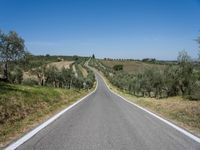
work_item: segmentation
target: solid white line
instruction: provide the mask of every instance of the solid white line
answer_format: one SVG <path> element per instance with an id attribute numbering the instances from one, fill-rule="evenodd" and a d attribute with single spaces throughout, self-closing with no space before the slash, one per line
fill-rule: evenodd
<path id="1" fill-rule="evenodd" d="M 87 97 L 91 95 L 97 90 L 98 84 L 98 80 L 96 80 L 97 82 L 95 89 L 96 90 L 94 90 L 90 93 L 79 100 L 73 104 L 63 110 L 55 115 L 55 116 L 52 117 L 45 122 L 40 125 L 31 131 L 26 134 L 15 142 L 11 144 L 7 147 L 6 146 L 5 150 L 14 150 L 21 145 L 31 138 L 41 130 L 50 124 L 57 119 L 67 111 L 69 110 L 79 103 L 83 100 L 87 98 Z"/>
<path id="2" fill-rule="evenodd" d="M 185 135 L 197 142 L 200 143 L 200 138 L 190 133 L 182 128 L 179 127 L 172 123 L 157 115 L 138 105 L 128 100 L 122 96 L 110 89 L 108 85 L 103 76 L 99 73 L 98 73 L 102 78 L 104 81 L 107 87 L 111 92 L 124 100 L 129 103 L 146 112 L 150 114 L 160 120 L 172 127 Z"/>

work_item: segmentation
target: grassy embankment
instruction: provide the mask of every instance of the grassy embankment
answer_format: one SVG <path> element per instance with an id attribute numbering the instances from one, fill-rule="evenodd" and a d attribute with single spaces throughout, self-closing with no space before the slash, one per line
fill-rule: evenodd
<path id="1" fill-rule="evenodd" d="M 66 89 L 55 88 L 36 86 L 32 86 L 16 85 L 10 84 L 0 83 L 0 147 L 1 147 L 29 130 L 45 120 L 60 110 L 71 104 L 88 93 L 89 91 L 84 90 Z"/>
<path id="2" fill-rule="evenodd" d="M 106 81 L 111 89 L 117 93 L 121 95 L 127 99 L 163 117 L 179 126 L 184 128 L 194 134 L 198 136 L 200 136 L 200 101 L 190 101 L 179 96 L 166 98 L 162 99 L 149 98 L 141 97 L 137 97 L 130 94 L 115 87 L 106 79 Z M 142 62 L 133 62 L 125 61 L 121 63 L 122 62 L 110 61 L 103 61 L 104 64 L 110 67 L 114 66 L 116 64 L 122 64 L 124 65 L 124 69 L 127 73 L 131 73 L 139 71 L 145 66 L 146 67 L 152 67 L 156 64 L 150 64 Z M 161 68 L 164 65 L 160 65 Z M 159 67 L 158 65 L 155 66 Z"/>

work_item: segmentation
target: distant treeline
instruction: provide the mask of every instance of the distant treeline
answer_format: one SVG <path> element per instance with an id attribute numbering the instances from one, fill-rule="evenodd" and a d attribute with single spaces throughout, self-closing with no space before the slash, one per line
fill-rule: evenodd
<path id="1" fill-rule="evenodd" d="M 177 60 L 158 60 L 154 58 L 150 58 L 138 59 L 129 59 L 115 58 L 117 59 L 113 58 L 105 58 L 102 60 L 109 61 L 131 61 L 142 62 L 140 61 L 154 64 L 162 64 L 160 65 L 165 64 L 163 65 L 168 64 L 177 64 Z"/>

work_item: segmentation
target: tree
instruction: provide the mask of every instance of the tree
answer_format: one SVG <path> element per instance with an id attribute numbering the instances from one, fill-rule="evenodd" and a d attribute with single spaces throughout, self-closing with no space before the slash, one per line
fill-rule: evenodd
<path id="1" fill-rule="evenodd" d="M 183 51 L 180 51 L 178 55 L 177 60 L 179 64 L 185 64 L 191 62 L 191 58 L 185 50 L 181 50 Z"/>
<path id="2" fill-rule="evenodd" d="M 178 59 L 179 65 L 178 72 L 177 70 L 179 85 L 178 83 L 181 93 L 181 94 L 185 95 L 186 94 L 190 94 L 191 90 L 192 87 L 194 83 L 193 70 L 193 65 L 192 65 L 190 56 L 188 55 L 186 51 L 181 51 L 180 53 L 179 51 Z"/>
<path id="3" fill-rule="evenodd" d="M 9 78 L 10 82 L 15 83 L 21 84 L 21 83 L 23 79 L 23 72 L 20 67 L 16 66 L 12 72 L 10 72 L 10 77 Z"/>
<path id="4" fill-rule="evenodd" d="M 71 87 L 71 85 L 73 73 L 71 69 L 68 69 L 62 68 L 61 72 L 64 84 L 66 88 L 70 89 Z"/>
<path id="5" fill-rule="evenodd" d="M 92 58 L 95 59 L 95 55 L 93 53 Z"/>
<path id="6" fill-rule="evenodd" d="M 154 77 L 156 75 L 154 75 L 156 71 L 156 69 L 152 68 L 148 69 L 146 69 L 143 74 L 143 76 L 144 80 L 143 78 L 145 84 L 143 84 L 143 86 L 145 89 L 145 90 L 150 98 L 151 95 L 149 94 L 152 92 L 153 88 L 153 84 L 155 80 Z"/>
<path id="7" fill-rule="evenodd" d="M 46 79 L 45 82 L 50 84 L 54 86 L 54 87 L 58 87 L 59 85 L 58 86 L 59 82 L 59 79 L 58 78 L 60 77 L 60 73 L 58 69 L 54 66 L 51 66 L 47 67 L 45 71 L 45 75 L 44 75 Z"/>
<path id="8" fill-rule="evenodd" d="M 24 57 L 25 53 L 25 49 L 24 40 L 20 37 L 19 37 L 17 33 L 13 31 L 11 31 L 7 34 L 0 32 L 0 59 L 3 63 L 4 62 L 3 72 L 3 77 L 7 82 L 8 80 L 8 63 L 12 61 L 16 61 Z"/>
<path id="9" fill-rule="evenodd" d="M 117 71 L 123 70 L 123 65 L 120 64 L 118 65 L 113 66 L 113 68 L 116 72 Z"/>
<path id="10" fill-rule="evenodd" d="M 179 80 L 179 76 L 177 72 L 178 72 L 178 66 L 170 65 L 172 66 L 169 66 L 165 67 L 164 72 L 164 89 L 168 97 L 169 96 L 174 96 L 178 95 L 179 89 L 178 90 Z"/>
<path id="11" fill-rule="evenodd" d="M 79 89 L 79 91 L 82 87 L 83 89 L 83 82 L 84 82 L 82 78 L 79 78 L 73 77 L 72 83 L 74 87 Z"/>
<path id="12" fill-rule="evenodd" d="M 47 67 L 43 65 L 43 66 L 35 68 L 31 70 L 31 73 L 37 76 L 39 83 L 39 85 L 43 86 L 45 83 L 47 79 L 46 77 L 45 79 L 46 68 Z"/>

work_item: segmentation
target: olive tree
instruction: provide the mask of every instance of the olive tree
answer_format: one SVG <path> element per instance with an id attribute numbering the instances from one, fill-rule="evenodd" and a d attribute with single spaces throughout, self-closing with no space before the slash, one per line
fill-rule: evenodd
<path id="1" fill-rule="evenodd" d="M 64 84 L 66 88 L 70 89 L 71 87 L 73 75 L 73 71 L 70 69 L 68 69 L 62 68 L 61 73 L 63 81 Z"/>
<path id="2" fill-rule="evenodd" d="M 23 79 L 23 72 L 21 68 L 17 66 L 16 66 L 13 71 L 10 72 L 9 82 L 10 81 L 12 83 L 16 83 L 21 84 L 21 83 Z"/>
<path id="3" fill-rule="evenodd" d="M 0 60 L 4 63 L 3 70 L 3 77 L 7 82 L 8 80 L 8 63 L 12 61 L 16 61 L 24 57 L 25 53 L 26 53 L 25 50 L 24 40 L 15 32 L 13 31 L 11 31 L 7 34 L 4 33 L 0 31 Z"/>
<path id="4" fill-rule="evenodd" d="M 179 63 L 179 67 L 177 71 L 179 83 L 179 88 L 182 95 L 189 94 L 190 94 L 192 86 L 194 83 L 193 71 L 193 67 L 190 56 L 188 55 L 186 51 L 181 51 L 180 53 L 179 51 L 178 59 L 177 57 Z"/>
<path id="5" fill-rule="evenodd" d="M 54 86 L 54 87 L 58 87 L 59 86 L 59 82 L 58 78 L 60 77 L 59 70 L 54 66 L 50 66 L 48 67 L 47 67 L 45 71 L 45 75 L 44 75 L 46 79 L 46 83 L 47 83 Z"/>
<path id="6" fill-rule="evenodd" d="M 46 66 L 43 65 L 43 66 L 36 68 L 32 69 L 31 72 L 32 74 L 37 76 L 39 84 L 39 85 L 44 86 L 44 85 L 46 82 L 47 78 L 45 77 L 46 71 Z"/>

